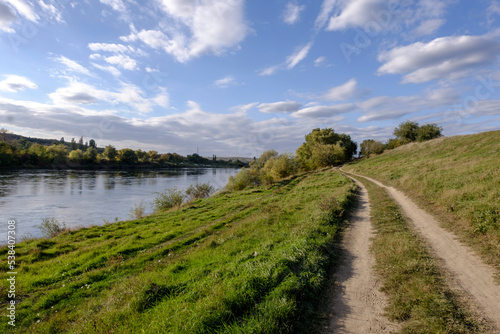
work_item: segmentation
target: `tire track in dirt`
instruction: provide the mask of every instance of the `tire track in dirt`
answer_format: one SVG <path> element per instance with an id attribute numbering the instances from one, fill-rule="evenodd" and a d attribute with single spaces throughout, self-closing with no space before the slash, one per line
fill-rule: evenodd
<path id="1" fill-rule="evenodd" d="M 472 298 L 472 302 L 479 307 L 486 318 L 491 321 L 496 328 L 497 332 L 500 332 L 500 286 L 494 282 L 495 270 L 486 264 L 466 246 L 460 243 L 453 234 L 440 227 L 439 222 L 432 216 L 420 208 L 410 199 L 403 193 L 395 188 L 386 186 L 378 181 L 371 178 L 353 173 L 344 172 L 346 173 L 364 178 L 387 190 L 390 195 L 400 206 L 413 223 L 418 233 L 420 233 L 429 244 L 435 255 L 442 259 L 445 268 L 450 273 L 457 286 L 465 293 Z"/>
<path id="2" fill-rule="evenodd" d="M 370 251 L 371 241 L 373 234 L 370 218 L 370 207 L 368 193 L 365 187 L 359 182 L 355 180 L 360 189 L 357 208 L 349 220 L 350 224 L 344 235 L 341 247 L 343 260 L 335 274 L 335 292 L 329 305 L 330 321 L 327 333 L 386 333 L 396 329 L 396 325 L 390 322 L 384 315 L 384 308 L 387 304 L 385 295 L 380 290 L 381 283 L 375 275 L 373 268 L 375 261 Z"/>

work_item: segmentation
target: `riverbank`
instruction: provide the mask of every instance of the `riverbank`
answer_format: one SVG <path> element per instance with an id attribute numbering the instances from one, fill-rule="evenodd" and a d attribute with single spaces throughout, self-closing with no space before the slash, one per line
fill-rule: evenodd
<path id="1" fill-rule="evenodd" d="M 18 286 L 16 304 L 16 327 L 12 328 L 6 321 L 0 323 L 1 331 L 16 333 L 29 332 L 94 333 L 114 331 L 123 333 L 142 332 L 201 333 L 225 330 L 233 332 L 289 332 L 308 328 L 315 316 L 315 305 L 326 281 L 326 271 L 335 257 L 335 249 L 331 247 L 343 222 L 343 215 L 352 200 L 355 187 L 352 182 L 334 170 L 300 174 L 272 185 L 217 194 L 209 198 L 195 201 L 180 209 L 152 215 L 142 219 L 115 223 L 67 232 L 49 240 L 39 239 L 18 244 L 16 248 L 16 264 Z M 6 269 L 2 267 L 2 308 L 6 307 Z M 8 249 L 4 247 L 0 252 L 4 257 Z"/>

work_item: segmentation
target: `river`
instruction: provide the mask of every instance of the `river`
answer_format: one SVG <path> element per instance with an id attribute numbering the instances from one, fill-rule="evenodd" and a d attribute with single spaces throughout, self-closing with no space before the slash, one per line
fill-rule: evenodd
<path id="1" fill-rule="evenodd" d="M 234 175 L 240 170 L 229 168 L 187 168 L 149 171 L 65 171 L 43 170 L 6 171 L 0 172 L 0 210 L 1 214 L 0 231 L 0 243 L 5 245 L 7 238 L 7 228 L 9 220 L 15 220 L 17 241 L 24 237 L 41 237 L 42 233 L 38 227 L 44 218 L 54 218 L 72 228 L 103 224 L 109 222 L 131 219 L 131 208 L 143 201 L 147 207 L 147 213 L 151 213 L 155 192 L 160 192 L 168 188 L 174 188 L 185 190 L 190 185 L 198 183 L 210 183 L 216 190 L 225 186 L 230 176 Z"/>

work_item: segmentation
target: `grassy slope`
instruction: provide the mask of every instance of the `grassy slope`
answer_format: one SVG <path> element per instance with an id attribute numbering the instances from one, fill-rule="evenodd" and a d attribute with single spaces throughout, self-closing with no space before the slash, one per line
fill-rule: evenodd
<path id="1" fill-rule="evenodd" d="M 370 200 L 372 221 L 376 234 L 373 240 L 372 251 L 376 260 L 376 270 L 382 279 L 382 290 L 387 294 L 389 303 L 386 310 L 389 318 L 396 321 L 400 324 L 400 333 L 478 333 L 486 331 L 460 303 L 454 294 L 447 286 L 436 261 L 425 247 L 425 243 L 409 226 L 407 220 L 402 214 L 399 207 L 390 197 L 385 190 L 379 187 L 363 178 L 358 178 L 368 189 Z"/>
<path id="2" fill-rule="evenodd" d="M 60 332 L 83 333 L 213 333 L 278 333 L 293 330 L 307 332 L 308 319 L 314 311 L 314 303 L 326 280 L 325 270 L 334 256 L 328 246 L 333 242 L 342 220 L 341 216 L 351 199 L 355 187 L 350 180 L 332 170 L 300 175 L 270 187 L 263 187 L 219 195 L 203 200 L 199 200 L 184 208 L 133 221 L 122 222 L 65 233 L 51 240 L 34 240 L 19 244 L 17 248 L 17 298 L 17 327 L 12 331 L 5 320 L 0 322 L 0 332 L 28 333 L 51 333 Z M 6 309 L 6 271 L 3 267 L 0 282 L 2 315 Z M 0 254 L 6 257 L 6 248 L 2 248 Z"/>
<path id="3" fill-rule="evenodd" d="M 345 170 L 369 176 L 400 189 L 437 217 L 448 228 L 460 236 L 461 240 L 471 245 L 480 253 L 486 261 L 500 269 L 500 131 L 437 139 L 428 142 L 409 144 L 374 157 L 357 162 L 345 167 Z"/>

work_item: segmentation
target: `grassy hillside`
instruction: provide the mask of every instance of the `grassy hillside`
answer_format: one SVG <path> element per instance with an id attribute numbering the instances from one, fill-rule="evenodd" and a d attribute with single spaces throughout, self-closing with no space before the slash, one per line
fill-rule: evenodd
<path id="1" fill-rule="evenodd" d="M 345 211 L 356 188 L 350 180 L 332 170 L 299 175 L 274 185 L 217 195 L 191 204 L 178 210 L 158 214 L 134 221 L 122 222 L 68 232 L 49 240 L 31 240 L 17 245 L 16 326 L 13 330 L 5 320 L 0 322 L 0 333 L 200 333 L 281 333 L 293 331 L 308 332 L 316 301 L 327 279 L 326 270 L 334 257 L 330 246 L 336 237 Z M 0 282 L 2 316 L 6 313 L 7 283 L 6 266 L 2 266 Z M 8 249 L 2 247 L 0 254 L 5 258 Z"/>
<path id="2" fill-rule="evenodd" d="M 471 245 L 482 254 L 486 261 L 500 269 L 500 131 L 437 139 L 427 142 L 409 144 L 368 159 L 362 160 L 345 167 L 345 170 L 369 176 L 400 189 L 443 222 L 444 226 L 456 233 L 462 240 Z"/>

